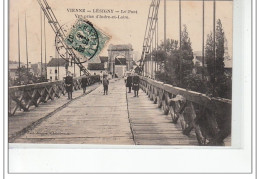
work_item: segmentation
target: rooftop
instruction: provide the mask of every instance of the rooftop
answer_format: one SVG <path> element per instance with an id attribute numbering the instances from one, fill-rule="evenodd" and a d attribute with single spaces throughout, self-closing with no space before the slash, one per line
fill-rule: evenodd
<path id="1" fill-rule="evenodd" d="M 62 58 L 52 58 L 47 65 L 49 67 L 64 66 L 67 64 L 68 66 L 69 63 L 70 62 Z"/>
<path id="2" fill-rule="evenodd" d="M 116 51 L 129 50 L 133 50 L 132 45 L 130 44 L 126 44 L 116 45 L 110 44 L 108 48 L 108 51 Z"/>
<path id="3" fill-rule="evenodd" d="M 106 56 L 99 56 L 101 63 L 108 62 L 108 57 Z"/>
<path id="4" fill-rule="evenodd" d="M 196 56 L 196 59 L 201 62 L 202 62 L 202 56 Z"/>
<path id="5" fill-rule="evenodd" d="M 126 65 L 126 58 L 115 58 L 115 65 Z"/>

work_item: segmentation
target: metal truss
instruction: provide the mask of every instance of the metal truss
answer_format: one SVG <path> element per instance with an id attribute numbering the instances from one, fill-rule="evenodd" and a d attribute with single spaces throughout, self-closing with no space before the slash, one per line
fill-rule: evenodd
<path id="1" fill-rule="evenodd" d="M 160 0 L 152 0 L 151 4 L 150 5 L 147 21 L 144 38 L 143 44 L 143 48 L 141 58 L 140 64 L 139 65 L 143 71 L 144 63 L 144 61 L 146 57 L 150 52 L 151 54 L 152 49 L 153 48 L 151 48 L 154 36 L 154 34 L 156 31 L 156 26 L 158 22 L 158 11 L 160 4 Z"/>
<path id="2" fill-rule="evenodd" d="M 70 49 L 66 43 L 64 43 L 65 38 L 65 34 L 56 17 L 50 6 L 48 4 L 46 0 L 37 0 L 41 8 L 44 13 L 44 14 L 48 20 L 48 22 L 56 35 L 57 35 L 58 40 L 62 43 L 62 45 L 65 49 L 66 50 L 66 54 L 68 54 L 73 61 L 77 64 L 82 72 L 86 75 L 90 75 L 90 72 L 84 67 L 80 61 L 79 57 L 77 57 L 77 56 L 71 48 Z"/>

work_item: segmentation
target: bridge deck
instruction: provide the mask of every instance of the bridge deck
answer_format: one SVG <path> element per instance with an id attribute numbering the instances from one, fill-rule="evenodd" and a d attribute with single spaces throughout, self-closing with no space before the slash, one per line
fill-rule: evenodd
<path id="1" fill-rule="evenodd" d="M 20 121 L 21 124 L 25 122 L 27 126 L 31 126 L 27 120 L 34 117 L 37 112 L 42 112 L 41 117 L 45 115 L 38 124 L 26 130 L 10 142 L 21 143 L 51 143 L 55 144 L 64 143 L 68 144 L 72 143 L 77 144 L 103 144 L 142 145 L 197 145 L 196 136 L 192 135 L 189 137 L 182 134 L 181 127 L 172 123 L 169 116 L 165 116 L 148 98 L 140 89 L 140 94 L 138 98 L 133 97 L 133 93 L 127 93 L 122 79 L 117 81 L 112 81 L 109 87 L 109 95 L 103 95 L 103 87 L 100 86 L 89 94 L 82 96 L 66 105 L 65 101 L 62 103 L 57 100 L 58 106 L 51 103 L 47 103 L 45 109 L 41 106 L 33 111 L 25 113 L 9 118 L 9 121 Z M 49 115 L 50 110 L 45 110 L 49 104 L 54 111 L 55 107 L 60 109 Z M 15 125 L 9 124 L 9 131 L 19 131 L 14 129 L 10 130 L 10 126 L 16 129 Z M 75 92 L 75 96 L 80 96 L 80 92 Z M 94 89 L 96 87 L 89 87 L 89 90 Z"/>
<path id="2" fill-rule="evenodd" d="M 136 144 L 145 145 L 198 145 L 196 138 L 195 133 L 191 133 L 189 137 L 182 134 L 181 126 L 177 124 L 173 124 L 170 115 L 164 115 L 161 109 L 157 108 L 157 105 L 150 101 L 146 94 L 140 89 L 140 94 L 138 98 L 134 97 L 132 95 L 128 95 L 128 101 L 129 117 L 133 132 L 135 141 Z"/>

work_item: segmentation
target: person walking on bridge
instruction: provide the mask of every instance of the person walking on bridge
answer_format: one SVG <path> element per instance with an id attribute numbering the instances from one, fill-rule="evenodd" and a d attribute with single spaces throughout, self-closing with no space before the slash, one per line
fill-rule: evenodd
<path id="1" fill-rule="evenodd" d="M 126 83 L 126 87 L 130 88 L 129 89 L 128 93 L 131 93 L 132 81 L 132 76 L 130 74 L 127 76 Z"/>
<path id="2" fill-rule="evenodd" d="M 85 94 L 88 81 L 88 79 L 86 75 L 83 75 L 82 79 L 81 80 L 81 84 L 83 91 L 84 95 Z"/>
<path id="3" fill-rule="evenodd" d="M 133 87 L 132 87 L 134 91 L 134 97 L 138 97 L 139 88 L 139 84 L 140 80 L 139 76 L 135 73 L 133 77 Z"/>
<path id="4" fill-rule="evenodd" d="M 109 83 L 108 76 L 106 75 L 104 75 L 103 82 L 104 91 L 104 95 L 108 95 L 108 87 Z"/>
<path id="5" fill-rule="evenodd" d="M 103 75 L 104 75 L 102 71 L 101 71 L 99 75 L 100 77 L 100 82 L 102 85 L 103 79 Z"/>
<path id="6" fill-rule="evenodd" d="M 71 74 L 71 72 L 68 72 L 66 77 L 65 78 L 65 87 L 68 94 L 68 99 L 71 100 L 72 99 L 73 85 L 73 78 Z"/>

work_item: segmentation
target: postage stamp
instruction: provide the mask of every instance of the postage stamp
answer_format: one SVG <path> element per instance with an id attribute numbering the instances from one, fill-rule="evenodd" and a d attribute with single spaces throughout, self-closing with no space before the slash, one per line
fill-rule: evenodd
<path id="1" fill-rule="evenodd" d="M 82 19 L 78 19 L 77 21 L 72 27 L 65 40 L 65 42 L 68 46 L 76 51 L 76 53 L 81 55 L 86 59 L 84 62 L 89 60 L 91 59 L 100 53 L 109 39 L 109 36 L 105 34 L 100 30 L 94 27 L 94 25 L 89 21 Z"/>

